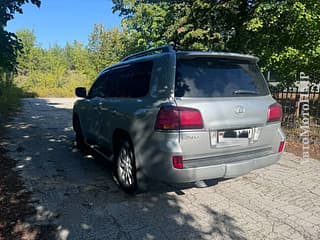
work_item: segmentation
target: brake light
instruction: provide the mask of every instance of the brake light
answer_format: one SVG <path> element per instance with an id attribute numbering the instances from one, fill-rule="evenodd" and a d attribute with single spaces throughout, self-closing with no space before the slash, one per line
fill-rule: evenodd
<path id="1" fill-rule="evenodd" d="M 194 129 L 202 129 L 203 127 L 203 122 L 201 114 L 199 110 L 185 107 L 175 107 L 172 106 L 168 107 L 164 107 L 159 110 L 157 118 L 155 125 L 155 129 L 160 130 L 173 130 Z"/>
<path id="2" fill-rule="evenodd" d="M 278 149 L 278 152 L 283 152 L 284 150 L 285 145 L 285 141 L 281 141 Z"/>
<path id="3" fill-rule="evenodd" d="M 183 157 L 181 156 L 173 156 L 172 158 L 173 166 L 174 168 L 179 169 L 183 169 Z"/>
<path id="4" fill-rule="evenodd" d="M 282 107 L 279 103 L 275 103 L 271 105 L 270 104 L 268 111 L 268 122 L 281 121 L 282 117 Z"/>

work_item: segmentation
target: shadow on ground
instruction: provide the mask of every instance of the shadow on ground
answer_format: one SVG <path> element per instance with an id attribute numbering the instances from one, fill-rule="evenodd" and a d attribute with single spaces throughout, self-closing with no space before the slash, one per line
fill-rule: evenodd
<path id="1" fill-rule="evenodd" d="M 210 239 L 217 238 L 244 239 L 243 232 L 237 225 L 236 221 L 226 213 L 217 211 L 211 207 L 193 202 L 192 191 L 194 184 L 167 184 L 149 180 L 149 191 L 133 196 L 129 196 L 122 192 L 114 181 L 111 166 L 98 157 L 81 153 L 74 147 L 74 135 L 71 122 L 73 100 L 59 99 L 24 99 L 22 111 L 5 127 L 9 137 L 8 141 L 2 143 L 8 151 L 9 156 L 17 161 L 14 170 L 19 171 L 27 190 L 31 192 L 32 211 L 27 212 L 28 219 L 22 218 L 23 222 L 16 222 L 10 226 L 6 226 L 6 231 L 11 231 L 19 225 L 32 227 L 41 226 L 50 230 L 46 239 Z M 214 187 L 217 181 L 207 181 L 208 187 Z M 203 197 L 213 197 L 209 195 Z"/>

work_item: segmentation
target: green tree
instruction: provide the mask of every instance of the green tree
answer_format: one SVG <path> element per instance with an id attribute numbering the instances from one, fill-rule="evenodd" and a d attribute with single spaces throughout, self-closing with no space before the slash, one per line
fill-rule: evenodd
<path id="1" fill-rule="evenodd" d="M 165 36 L 163 34 L 166 30 L 166 26 L 168 25 L 167 20 L 171 20 L 167 18 L 169 6 L 167 3 L 151 4 L 146 4 L 143 3 L 133 6 L 134 13 L 123 20 L 122 24 L 125 30 L 130 34 L 131 38 L 136 42 L 132 43 L 138 47 L 136 48 L 149 48 L 151 47 L 165 44 L 166 42 Z"/>
<path id="2" fill-rule="evenodd" d="M 219 15 L 214 17 L 208 9 L 218 6 L 216 2 L 208 0 L 206 4 L 204 1 L 141 1 L 129 0 L 127 1 L 114 1 L 114 11 L 118 11 L 123 18 L 122 23 L 123 29 L 128 29 L 130 36 L 138 40 L 137 45 L 146 48 L 161 45 L 167 43 L 171 43 L 184 49 L 221 50 L 224 42 L 222 34 L 216 29 L 221 26 L 214 22 L 219 19 Z"/>
<path id="3" fill-rule="evenodd" d="M 90 71 L 89 52 L 87 48 L 80 42 L 75 40 L 72 44 L 68 43 L 66 45 L 64 49 L 65 55 L 66 61 L 67 59 L 68 69 L 71 71 L 76 71 L 82 73 L 87 73 Z"/>
<path id="4" fill-rule="evenodd" d="M 17 13 L 23 14 L 22 5 L 26 3 L 30 2 L 40 7 L 40 0 L 5 0 L 0 2 L 0 72 L 13 71 L 16 65 L 16 61 L 17 53 L 21 48 L 21 46 L 16 35 L 7 31 L 4 29 L 6 26 L 8 21 L 14 18 L 14 14 Z"/>
<path id="5" fill-rule="evenodd" d="M 261 57 L 263 67 L 267 70 L 271 70 L 277 73 L 283 82 L 288 85 L 296 79 L 299 72 L 302 71 L 312 76 L 313 81 L 320 80 L 320 73 L 319 69 L 320 61 L 320 5 L 318 0 L 306 0 L 292 1 L 275 1 L 271 3 L 265 1 L 256 6 L 254 11 L 250 19 L 244 23 L 245 29 L 242 30 L 247 35 L 245 47 L 251 52 Z M 236 42 L 235 38 L 233 44 L 238 50 L 240 46 Z"/>
<path id="6" fill-rule="evenodd" d="M 0 117 L 2 117 L 2 114 L 6 115 L 6 113 L 11 112 L 11 108 L 16 108 L 19 104 L 19 97 L 22 93 L 13 83 L 13 72 L 15 72 L 17 63 L 16 61 L 17 55 L 22 46 L 21 45 L 17 37 L 14 33 L 9 32 L 5 30 L 8 21 L 14 18 L 14 13 L 22 13 L 22 4 L 30 2 L 40 7 L 40 0 L 1 0 L 0 3 Z"/>
<path id="7" fill-rule="evenodd" d="M 17 66 L 18 72 L 18 74 L 21 75 L 25 76 L 29 73 L 28 72 L 32 70 L 32 67 L 36 67 L 40 66 L 34 61 L 37 59 L 35 56 L 37 52 L 36 45 L 36 38 L 34 32 L 29 30 L 30 29 L 23 29 L 25 30 L 17 31 L 16 34 L 19 40 L 23 47 L 22 51 L 18 54 L 17 58 L 18 68 Z"/>
<path id="8" fill-rule="evenodd" d="M 239 0 L 217 1 L 208 0 L 160 1 L 144 0 L 140 1 L 132 0 L 114 0 L 114 11 L 118 11 L 122 17 L 123 27 L 129 29 L 129 34 L 137 36 L 146 47 L 172 42 L 185 49 L 196 49 L 220 51 L 233 51 L 253 54 L 259 56 L 261 60 L 260 64 L 265 71 L 270 70 L 276 72 L 283 82 L 288 85 L 295 81 L 298 72 L 303 71 L 312 76 L 314 81 L 319 79 L 320 40 L 320 5 L 318 0 Z"/>
<path id="9" fill-rule="evenodd" d="M 126 33 L 122 32 L 117 28 L 113 28 L 109 30 L 105 29 L 104 25 L 100 24 L 95 24 L 94 27 L 93 32 L 90 34 L 88 47 L 91 61 L 94 66 L 96 72 L 100 71 L 104 68 L 111 65 L 116 63 L 128 53 L 127 44 L 129 40 L 127 37 Z"/>
<path id="10" fill-rule="evenodd" d="M 36 42 L 36 37 L 33 32 L 27 29 L 16 32 L 23 46 L 22 50 L 19 54 L 17 59 L 18 63 L 17 74 L 15 78 L 15 83 L 29 93 L 34 93 L 39 96 L 74 96 L 74 88 L 77 86 L 84 86 L 88 87 L 94 79 L 96 72 L 90 61 L 88 48 L 78 41 L 74 41 L 73 43 L 67 43 L 65 47 L 54 45 L 47 49 L 43 49 L 40 44 Z"/>

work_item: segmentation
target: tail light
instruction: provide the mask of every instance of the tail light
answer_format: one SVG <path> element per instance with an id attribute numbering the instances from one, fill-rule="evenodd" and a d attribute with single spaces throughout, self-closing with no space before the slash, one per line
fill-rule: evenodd
<path id="1" fill-rule="evenodd" d="M 279 103 L 275 103 L 271 105 L 270 104 L 268 111 L 268 122 L 270 122 L 281 121 L 282 117 L 282 107 Z"/>
<path id="2" fill-rule="evenodd" d="M 181 156 L 173 156 L 172 158 L 173 166 L 174 168 L 179 169 L 183 169 L 183 157 Z"/>
<path id="3" fill-rule="evenodd" d="M 283 152 L 284 150 L 285 145 L 285 141 L 281 141 L 278 149 L 278 152 Z"/>
<path id="4" fill-rule="evenodd" d="M 185 107 L 175 107 L 171 106 L 169 107 L 164 107 L 160 109 L 158 113 L 157 118 L 155 125 L 155 129 L 160 130 L 173 130 L 194 129 L 202 129 L 203 127 L 203 122 L 201 114 L 199 110 Z"/>

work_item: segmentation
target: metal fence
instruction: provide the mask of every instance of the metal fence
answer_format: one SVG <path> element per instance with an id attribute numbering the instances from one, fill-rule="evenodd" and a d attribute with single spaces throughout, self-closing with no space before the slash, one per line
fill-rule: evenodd
<path id="1" fill-rule="evenodd" d="M 310 120 L 310 127 L 314 127 L 319 128 L 320 126 L 320 89 L 316 87 L 310 87 L 308 92 L 300 92 L 298 88 L 294 87 L 295 88 L 283 89 L 271 89 L 272 94 L 275 99 L 283 106 L 283 116 L 282 125 L 287 127 L 294 128 L 301 126 L 302 115 L 301 113 L 302 109 L 302 105 L 301 101 L 308 100 Z"/>

